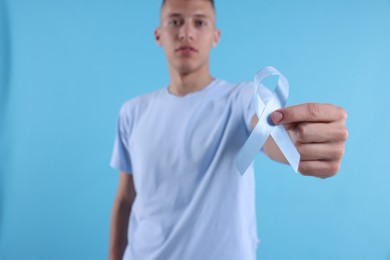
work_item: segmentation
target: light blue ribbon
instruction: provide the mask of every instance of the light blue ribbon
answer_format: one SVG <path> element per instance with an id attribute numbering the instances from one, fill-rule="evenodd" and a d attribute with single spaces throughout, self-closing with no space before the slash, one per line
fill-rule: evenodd
<path id="1" fill-rule="evenodd" d="M 268 66 L 257 73 L 255 77 L 255 91 L 254 95 L 256 108 L 256 113 L 259 120 L 249 137 L 235 158 L 235 164 L 242 176 L 254 160 L 257 154 L 268 138 L 271 135 L 285 157 L 295 172 L 297 172 L 300 159 L 300 156 L 283 125 L 275 125 L 271 122 L 270 115 L 276 110 L 284 107 L 288 97 L 289 91 L 289 83 L 282 73 L 273 67 Z M 259 89 L 264 87 L 262 83 L 263 80 L 274 75 L 279 76 L 277 86 L 270 99 L 265 106 L 259 94 Z"/>

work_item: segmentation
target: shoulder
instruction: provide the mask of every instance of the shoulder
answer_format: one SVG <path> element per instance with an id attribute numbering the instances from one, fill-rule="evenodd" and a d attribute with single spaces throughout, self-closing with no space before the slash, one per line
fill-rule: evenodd
<path id="1" fill-rule="evenodd" d="M 239 82 L 235 82 L 233 83 L 223 79 L 219 79 L 218 77 L 217 81 L 218 79 L 219 84 L 229 87 L 230 87 L 236 90 L 237 88 L 237 90 L 241 88 L 247 88 L 252 86 L 253 88 L 253 82 L 244 82 L 246 81 Z"/>
<path id="2" fill-rule="evenodd" d="M 246 103 L 253 99 L 253 98 L 256 94 L 255 87 L 255 83 L 252 81 L 244 81 L 236 83 L 230 83 L 226 81 L 222 80 L 221 79 L 222 84 L 224 84 L 229 87 L 230 91 L 230 95 L 234 96 L 234 97 L 243 102 Z M 263 101 L 264 101 L 266 104 L 272 95 L 272 94 L 271 90 L 266 87 L 262 85 L 261 86 L 261 87 L 257 89 L 258 93 Z"/>
<path id="3" fill-rule="evenodd" d="M 259 94 L 263 101 L 267 102 L 271 96 L 272 94 L 271 90 L 261 84 L 259 88 L 258 87 L 257 92 L 256 94 L 255 83 L 253 82 L 239 82 L 241 83 L 236 84 L 237 90 L 244 98 L 245 99 L 251 98 L 255 96 L 257 94 Z"/>
<path id="4" fill-rule="evenodd" d="M 222 79 L 219 79 L 218 81 L 222 88 L 229 92 L 230 95 L 237 96 L 237 97 L 250 92 L 252 95 L 254 92 L 254 86 L 253 82 L 248 82 L 242 81 L 244 82 L 238 82 L 232 83 Z"/>
<path id="5" fill-rule="evenodd" d="M 124 102 L 121 106 L 119 110 L 119 114 L 118 116 L 120 124 L 124 129 L 130 129 L 131 127 L 140 116 L 142 112 L 146 110 L 148 106 L 157 99 L 161 94 L 163 90 L 161 89 L 146 94 L 129 99 Z"/>
<path id="6" fill-rule="evenodd" d="M 255 83 L 252 81 L 244 81 L 232 84 L 233 88 L 232 92 L 233 92 L 235 97 L 236 97 L 237 102 L 243 103 L 244 105 L 247 104 L 251 104 L 256 96 L 258 94 L 264 102 L 268 101 L 271 95 L 271 94 L 270 90 L 264 87 L 258 88 L 256 93 Z"/>
<path id="7" fill-rule="evenodd" d="M 157 99 L 163 94 L 163 89 L 159 89 L 149 93 L 126 100 L 121 106 L 120 111 L 121 116 L 122 115 L 127 115 L 132 113 L 136 113 L 144 109 Z"/>

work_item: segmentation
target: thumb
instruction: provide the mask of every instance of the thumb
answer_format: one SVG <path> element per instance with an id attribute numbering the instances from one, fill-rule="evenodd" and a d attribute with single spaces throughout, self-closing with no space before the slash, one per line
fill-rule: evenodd
<path id="1" fill-rule="evenodd" d="M 273 112 L 270 116 L 271 119 L 274 124 L 278 124 L 282 122 L 283 118 L 283 114 L 282 111 L 278 110 L 277 110 Z"/>

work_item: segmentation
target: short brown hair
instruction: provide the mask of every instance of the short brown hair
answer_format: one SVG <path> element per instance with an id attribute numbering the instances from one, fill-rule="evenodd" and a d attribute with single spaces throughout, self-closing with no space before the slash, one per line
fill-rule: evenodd
<path id="1" fill-rule="evenodd" d="M 215 10 L 214 0 L 208 0 L 212 5 L 213 9 Z M 163 0 L 161 7 L 163 7 L 165 3 L 167 0 Z"/>

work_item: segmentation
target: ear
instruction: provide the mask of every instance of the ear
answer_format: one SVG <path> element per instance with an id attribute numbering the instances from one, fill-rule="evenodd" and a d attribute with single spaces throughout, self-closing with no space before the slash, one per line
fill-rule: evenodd
<path id="1" fill-rule="evenodd" d="M 161 35 L 161 30 L 160 28 L 156 28 L 154 32 L 155 40 L 158 46 L 162 46 Z"/>
<path id="2" fill-rule="evenodd" d="M 219 42 L 219 40 L 221 36 L 221 31 L 217 29 L 215 29 L 214 32 L 212 44 L 212 48 L 218 47 L 217 46 Z"/>

